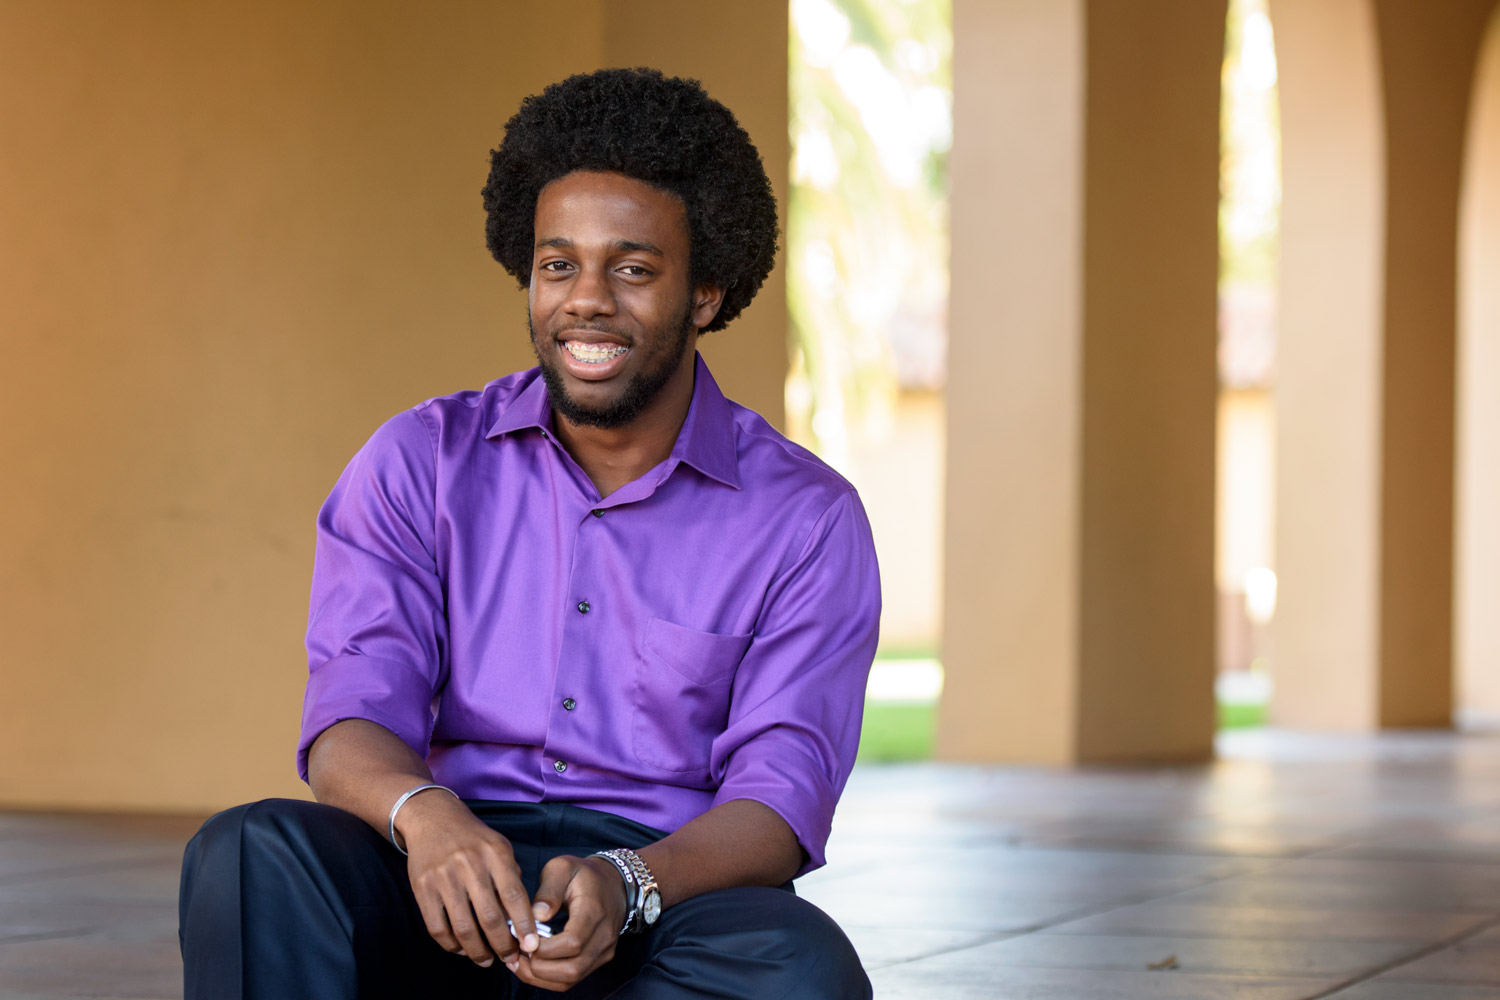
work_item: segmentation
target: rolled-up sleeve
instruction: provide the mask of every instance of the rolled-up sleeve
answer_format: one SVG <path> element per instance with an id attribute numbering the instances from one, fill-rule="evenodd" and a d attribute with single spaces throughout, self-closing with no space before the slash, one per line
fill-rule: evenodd
<path id="1" fill-rule="evenodd" d="M 309 747 L 326 728 L 347 718 L 367 719 L 389 729 L 425 758 L 432 731 L 432 702 L 446 675 L 448 642 L 443 592 L 437 572 L 434 519 L 435 455 L 433 439 L 420 410 L 404 411 L 383 425 L 352 459 L 320 510 L 306 643 L 310 665 L 298 752 L 298 773 L 306 780 Z"/>
<path id="2" fill-rule="evenodd" d="M 713 804 L 739 799 L 757 800 L 775 810 L 791 827 L 808 858 L 799 875 L 822 865 L 834 809 L 856 757 L 866 684 L 877 641 L 880 606 L 879 578 L 871 530 L 856 493 L 851 489 L 836 500 L 817 521 L 794 564 L 778 578 L 769 591 L 750 646 L 735 675 L 727 730 L 713 742 L 711 769 L 721 782 Z"/>

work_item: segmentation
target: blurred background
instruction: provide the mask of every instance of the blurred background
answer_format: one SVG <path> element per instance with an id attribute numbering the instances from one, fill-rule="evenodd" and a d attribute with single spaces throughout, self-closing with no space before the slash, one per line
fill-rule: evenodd
<path id="1" fill-rule="evenodd" d="M 0 1 L 0 512 L 0 806 L 197 812 L 267 795 L 305 795 L 292 766 L 306 663 L 301 643 L 316 510 L 350 455 L 395 410 L 529 366 L 523 296 L 484 251 L 480 195 L 489 153 L 521 98 L 570 73 L 608 65 L 650 65 L 699 79 L 737 114 L 760 148 L 783 210 L 783 260 L 751 310 L 702 348 L 724 389 L 824 457 L 859 487 L 876 533 L 886 594 L 881 650 L 872 674 L 861 758 L 1074 764 L 1208 759 L 1221 726 L 1367 731 L 1399 727 L 1493 729 L 1500 716 L 1500 525 L 1500 317 L 1500 23 L 1493 0 L 800 0 L 730 4 L 580 0 L 564 12 L 497 3 Z"/>

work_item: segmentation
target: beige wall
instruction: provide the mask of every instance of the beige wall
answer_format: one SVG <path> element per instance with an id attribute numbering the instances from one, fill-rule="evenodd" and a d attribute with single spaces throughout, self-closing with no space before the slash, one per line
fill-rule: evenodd
<path id="1" fill-rule="evenodd" d="M 1455 540 L 1455 653 L 1460 719 L 1493 728 L 1500 725 L 1500 558 L 1500 410 L 1500 266 L 1500 14 L 1492 14 L 1471 100 L 1463 198 L 1461 207 L 1457 481 Z"/>
<path id="2" fill-rule="evenodd" d="M 472 386 L 529 363 L 520 294 L 484 249 L 479 197 L 489 154 L 520 97 L 576 70 L 655 61 L 670 71 L 694 73 L 743 116 L 779 188 L 785 191 L 785 13 L 771 8 L 654 2 L 627 28 L 621 9 L 593 0 L 569 6 L 566 44 L 557 39 L 556 10 L 495 3 L 113 3 L 0 4 L 0 314 L 5 317 L 0 383 L 1 501 L 7 530 L 0 537 L 0 755 L 0 805 L 202 809 L 273 794 L 303 794 L 292 767 L 305 664 L 301 643 L 315 510 L 349 456 L 384 417 L 427 396 Z M 751 310 L 705 349 L 728 392 L 778 415 L 785 360 L 784 308 L 779 277 Z"/>
<path id="3" fill-rule="evenodd" d="M 650 65 L 672 74 L 700 78 L 716 97 L 732 109 L 757 144 L 775 190 L 784 228 L 790 157 L 788 128 L 787 11 L 783 1 L 746 3 L 696 3 L 691 0 L 647 0 L 625 3 L 605 1 L 604 62 L 613 65 Z M 783 253 L 751 310 L 724 332 L 706 336 L 702 351 L 726 395 L 760 412 L 779 427 L 783 426 L 787 328 Z"/>
<path id="4" fill-rule="evenodd" d="M 1218 80 L 1223 48 L 1224 4 L 1186 0 L 1139 3 L 959 0 L 955 5 L 955 143 L 951 160 L 953 253 L 944 658 L 947 676 L 938 737 L 939 754 L 954 759 L 1052 761 L 1193 758 L 1212 752 L 1213 528 Z"/>

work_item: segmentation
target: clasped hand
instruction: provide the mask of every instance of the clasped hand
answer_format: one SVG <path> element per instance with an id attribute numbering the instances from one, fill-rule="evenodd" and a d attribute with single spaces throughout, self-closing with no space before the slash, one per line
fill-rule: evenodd
<path id="1" fill-rule="evenodd" d="M 553 859 L 543 868 L 535 899 L 528 898 L 510 842 L 448 796 L 432 796 L 401 825 L 409 856 L 407 872 L 429 934 L 445 949 L 487 968 L 498 958 L 514 975 L 531 985 L 558 991 L 569 989 L 612 958 L 626 911 L 625 887 L 616 869 L 605 859 L 562 856 Z M 567 910 L 567 925 L 548 939 L 538 937 L 534 924 Z"/>

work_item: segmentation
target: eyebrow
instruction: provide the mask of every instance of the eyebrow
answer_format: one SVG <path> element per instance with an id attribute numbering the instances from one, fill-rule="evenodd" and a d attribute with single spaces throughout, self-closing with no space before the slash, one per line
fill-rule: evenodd
<path id="1" fill-rule="evenodd" d="M 665 256 L 664 252 L 656 245 L 648 241 L 632 240 L 617 240 L 611 245 L 611 249 L 616 252 L 642 252 L 661 257 Z M 535 245 L 536 249 L 548 248 L 567 249 L 572 249 L 576 246 L 573 241 L 565 237 L 548 237 L 537 241 Z"/>

